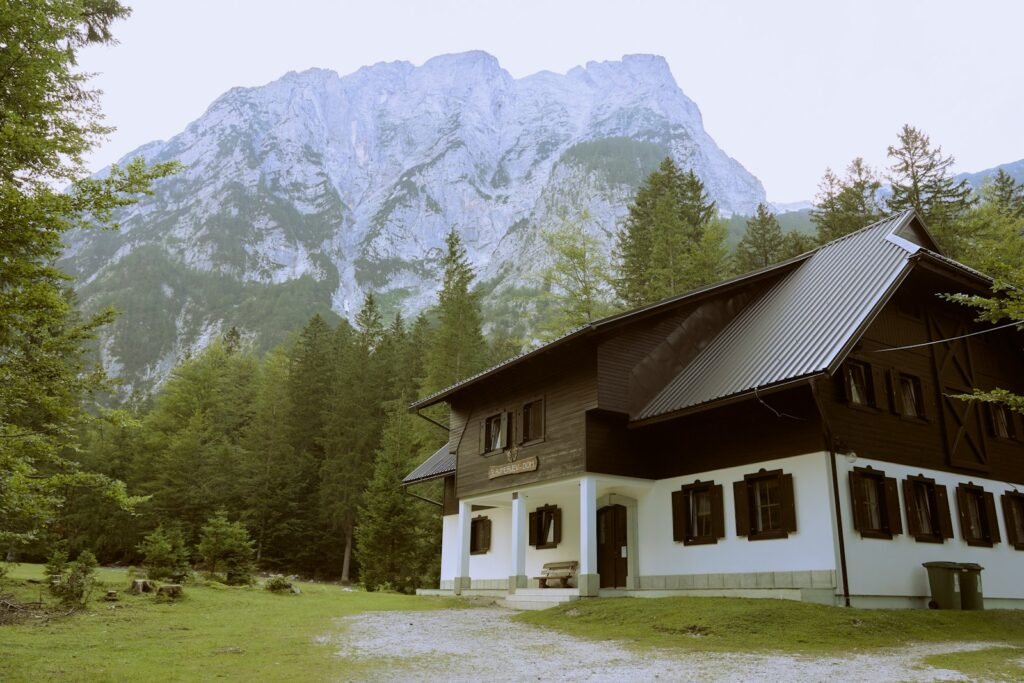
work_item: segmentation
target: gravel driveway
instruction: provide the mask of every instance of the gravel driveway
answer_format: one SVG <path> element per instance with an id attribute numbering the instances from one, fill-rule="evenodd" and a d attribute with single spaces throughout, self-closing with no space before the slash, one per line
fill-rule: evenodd
<path id="1" fill-rule="evenodd" d="M 338 656 L 371 659 L 380 665 L 378 677 L 369 680 L 392 681 L 590 681 L 602 682 L 641 681 L 826 681 L 840 679 L 854 681 L 914 681 L 965 680 L 958 672 L 922 666 L 920 659 L 926 655 L 991 647 L 991 643 L 930 644 L 843 657 L 701 653 L 680 654 L 663 651 L 634 651 L 614 642 L 596 642 L 568 636 L 511 621 L 512 612 L 498 607 L 418 612 L 374 612 L 341 619 L 342 632 L 318 640 L 336 646 Z"/>

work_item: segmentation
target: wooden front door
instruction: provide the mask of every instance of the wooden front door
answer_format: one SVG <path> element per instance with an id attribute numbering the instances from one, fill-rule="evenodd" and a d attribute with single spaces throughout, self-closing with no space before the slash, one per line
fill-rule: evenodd
<path id="1" fill-rule="evenodd" d="M 621 505 L 611 505 L 599 509 L 597 513 L 598 557 L 598 572 L 600 576 L 600 587 L 605 588 L 625 587 L 627 572 L 627 541 L 626 508 Z"/>

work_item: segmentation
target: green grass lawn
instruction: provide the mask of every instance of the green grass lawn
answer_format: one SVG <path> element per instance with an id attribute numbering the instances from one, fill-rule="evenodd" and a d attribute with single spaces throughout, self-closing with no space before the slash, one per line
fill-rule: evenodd
<path id="1" fill-rule="evenodd" d="M 186 585 L 186 597 L 177 603 L 159 603 L 150 596 L 129 596 L 125 591 L 130 582 L 124 570 L 101 569 L 97 574 L 104 587 L 93 594 L 100 598 L 108 587 L 121 591 L 119 603 L 109 603 L 94 599 L 84 611 L 69 617 L 0 627 L 0 681 L 191 681 L 223 679 L 238 681 L 297 681 L 358 680 L 374 662 L 339 658 L 329 638 L 318 643 L 317 636 L 330 636 L 342 630 L 334 619 L 366 611 L 434 609 L 462 604 L 454 600 L 344 590 L 337 585 L 301 583 L 302 595 L 277 595 L 261 589 Z M 25 582 L 43 577 L 41 565 L 15 565 L 2 592 L 14 592 L 22 600 L 38 600 L 40 585 Z"/>
<path id="2" fill-rule="evenodd" d="M 1024 650 L 1011 649 L 1024 646 L 1024 610 L 1001 610 L 966 612 L 923 610 L 868 610 L 839 608 L 781 600 L 676 597 L 655 599 L 598 599 L 573 602 L 545 611 L 523 613 L 514 618 L 525 623 L 555 629 L 568 634 L 594 639 L 615 639 L 637 646 L 706 651 L 750 651 L 841 655 L 917 643 L 952 641 L 965 642 L 992 642 L 1006 645 L 1002 653 L 1024 658 Z"/>

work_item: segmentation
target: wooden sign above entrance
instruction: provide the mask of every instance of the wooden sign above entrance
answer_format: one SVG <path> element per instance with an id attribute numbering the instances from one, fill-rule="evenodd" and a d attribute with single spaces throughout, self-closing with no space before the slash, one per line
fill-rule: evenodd
<path id="1" fill-rule="evenodd" d="M 537 470 L 538 464 L 538 458 L 535 456 L 530 458 L 518 460 L 499 465 L 490 466 L 488 472 L 488 478 L 491 479 L 504 476 Z"/>

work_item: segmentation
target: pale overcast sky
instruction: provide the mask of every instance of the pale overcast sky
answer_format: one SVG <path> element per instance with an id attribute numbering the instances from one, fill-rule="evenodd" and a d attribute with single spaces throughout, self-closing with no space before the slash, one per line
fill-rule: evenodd
<path id="1" fill-rule="evenodd" d="M 973 171 L 1024 158 L 1024 52 L 1021 47 L 1024 2 L 917 0 L 780 1 L 522 0 L 495 2 L 488 0 L 365 0 L 361 2 L 312 0 L 124 0 L 135 13 L 114 27 L 120 45 L 88 49 L 79 60 L 84 69 L 100 73 L 93 83 L 105 92 L 102 103 L 109 124 L 119 129 L 91 160 L 97 169 L 149 141 L 170 138 L 199 116 L 216 97 L 233 86 L 262 86 L 289 71 L 321 66 L 345 74 L 379 61 L 406 60 L 418 65 L 435 55 L 477 49 L 488 51 L 516 78 L 547 69 L 561 73 L 589 61 L 617 60 L 627 53 L 651 53 L 665 56 L 681 89 L 700 106 L 707 130 L 718 144 L 762 181 L 772 202 L 812 199 L 825 167 L 842 168 L 858 154 L 877 167 L 886 165 L 885 150 L 905 122 L 917 126 L 957 159 L 957 171 Z"/>

